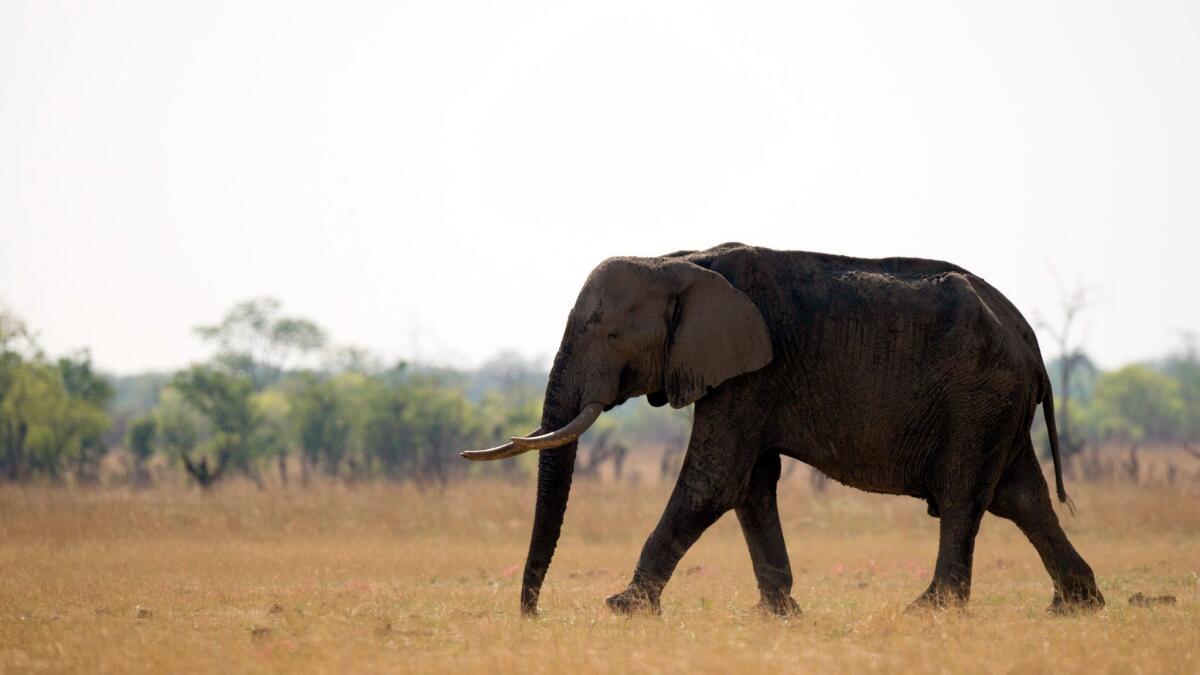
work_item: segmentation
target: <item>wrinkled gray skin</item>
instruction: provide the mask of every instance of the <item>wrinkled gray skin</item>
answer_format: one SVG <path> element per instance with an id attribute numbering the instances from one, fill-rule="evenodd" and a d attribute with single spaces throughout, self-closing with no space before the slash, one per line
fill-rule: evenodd
<path id="1" fill-rule="evenodd" d="M 1038 404 L 1043 402 L 1054 453 L 1059 498 L 1064 501 L 1050 388 L 1035 336 L 1017 309 L 987 282 L 954 265 L 938 261 L 898 258 L 872 260 L 726 244 L 706 251 L 677 253 L 655 258 L 612 258 L 601 263 L 588 278 L 570 315 L 546 390 L 542 429 L 559 429 L 593 401 L 610 408 L 634 396 L 647 395 L 653 405 L 695 406 L 695 421 L 681 474 L 657 527 L 646 541 L 628 588 L 606 601 L 615 612 L 658 611 L 661 592 L 684 553 L 721 514 L 733 509 L 744 533 L 765 610 L 782 615 L 799 611 L 790 594 L 792 576 L 775 501 L 781 454 L 805 462 L 844 484 L 875 492 L 911 496 L 928 501 L 930 514 L 940 518 L 939 550 L 932 582 L 913 605 L 937 607 L 965 602 L 969 596 L 975 539 L 985 510 L 1015 522 L 1037 550 L 1054 584 L 1054 611 L 1104 605 L 1092 572 L 1061 530 L 1028 432 Z M 521 606 L 526 615 L 536 614 L 540 590 L 560 533 L 576 455 L 575 441 L 540 451 L 533 532 L 523 579 Z"/>

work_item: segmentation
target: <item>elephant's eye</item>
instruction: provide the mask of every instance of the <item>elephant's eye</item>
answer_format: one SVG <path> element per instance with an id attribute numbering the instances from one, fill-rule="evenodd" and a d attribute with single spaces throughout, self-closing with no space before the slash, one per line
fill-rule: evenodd
<path id="1" fill-rule="evenodd" d="M 618 338 L 618 333 L 614 331 L 613 332 L 609 332 L 607 336 L 609 340 L 614 340 Z"/>

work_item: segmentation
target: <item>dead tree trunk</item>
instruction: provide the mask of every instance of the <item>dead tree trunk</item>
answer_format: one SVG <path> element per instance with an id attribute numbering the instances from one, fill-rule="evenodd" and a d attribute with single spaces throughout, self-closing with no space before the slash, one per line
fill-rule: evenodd
<path id="1" fill-rule="evenodd" d="M 23 465 L 25 460 L 24 445 L 28 430 L 27 424 L 23 420 L 14 425 L 10 423 L 6 434 L 5 467 L 8 480 L 15 482 L 24 478 Z"/>
<path id="2" fill-rule="evenodd" d="M 1055 405 L 1056 410 L 1058 434 L 1064 469 L 1071 472 L 1073 464 L 1070 459 L 1075 456 L 1080 456 L 1084 448 L 1084 444 L 1076 440 L 1070 425 L 1071 376 L 1076 367 L 1083 358 L 1083 352 L 1073 333 L 1077 321 L 1087 309 L 1092 299 L 1092 291 L 1086 287 L 1079 286 L 1069 291 L 1060 284 L 1060 307 L 1062 314 L 1059 322 L 1052 323 L 1043 319 L 1039 321 L 1041 328 L 1049 333 L 1058 344 L 1060 359 L 1060 387 L 1056 393 L 1061 403 Z"/>
<path id="3" fill-rule="evenodd" d="M 210 469 L 207 457 L 203 457 L 197 462 L 193 462 L 187 453 L 181 453 L 181 458 L 187 471 L 199 485 L 202 489 L 207 490 L 222 476 L 227 465 L 229 457 L 228 452 L 222 452 L 219 456 L 215 468 Z"/>
<path id="4" fill-rule="evenodd" d="M 1135 443 L 1130 446 L 1129 456 L 1124 466 L 1127 476 L 1132 483 L 1136 485 L 1140 482 L 1140 464 L 1138 458 L 1139 445 Z"/>

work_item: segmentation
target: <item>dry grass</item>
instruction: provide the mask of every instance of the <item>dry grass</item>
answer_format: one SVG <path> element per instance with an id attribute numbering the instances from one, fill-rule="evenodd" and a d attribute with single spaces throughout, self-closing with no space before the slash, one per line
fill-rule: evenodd
<path id="1" fill-rule="evenodd" d="M 553 671 L 724 672 L 740 670 L 979 672 L 1200 672 L 1200 497 L 1195 490 L 1072 485 L 1080 516 L 1064 517 L 1070 536 L 1095 568 L 1110 605 L 1104 612 L 1065 618 L 1045 614 L 1052 588 L 1034 552 L 1010 523 L 986 518 L 977 548 L 974 592 L 970 610 L 911 616 L 902 609 L 927 583 L 936 547 L 936 524 L 916 501 L 836 489 L 816 499 L 795 479 L 781 489 L 783 517 L 796 575 L 794 595 L 806 613 L 785 622 L 751 612 L 757 595 L 740 531 L 731 515 L 716 525 L 686 557 L 666 592 L 662 617 L 612 617 L 602 599 L 623 587 L 641 546 L 665 500 L 665 488 L 577 484 L 560 547 L 543 596 L 543 617 L 531 622 L 517 617 L 517 596 L 532 507 L 531 485 L 461 484 L 442 494 L 384 486 L 256 491 L 246 485 L 228 485 L 211 495 L 167 487 L 142 493 L 5 488 L 0 496 L 0 671 Z M 1139 609 L 1125 600 L 1135 592 L 1177 595 L 1176 606 Z"/>

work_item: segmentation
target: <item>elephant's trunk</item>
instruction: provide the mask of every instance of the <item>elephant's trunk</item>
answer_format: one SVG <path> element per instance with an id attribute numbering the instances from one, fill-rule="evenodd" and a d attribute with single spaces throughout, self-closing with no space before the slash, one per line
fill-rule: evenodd
<path id="1" fill-rule="evenodd" d="M 576 455 L 577 441 L 572 441 L 552 452 L 543 452 L 539 454 L 536 505 L 531 539 L 524 571 L 521 598 L 521 610 L 525 616 L 537 615 L 540 590 L 558 541 L 570 491 Z"/>
<path id="2" fill-rule="evenodd" d="M 574 438 L 552 450 L 539 452 L 536 504 L 531 539 L 524 571 L 521 599 L 521 612 L 527 616 L 537 615 L 540 590 L 558 541 L 571 487 L 578 441 Z M 578 378 L 569 372 L 568 350 L 563 349 L 557 356 L 548 381 L 544 403 L 541 429 L 559 430 L 584 415 L 581 404 Z"/>
<path id="3" fill-rule="evenodd" d="M 532 533 L 523 578 L 521 601 L 522 613 L 527 616 L 537 615 L 540 591 L 559 538 L 570 492 L 579 436 L 593 424 L 606 406 L 616 398 L 617 376 L 602 369 L 587 369 L 588 359 L 572 358 L 578 354 L 571 338 L 578 332 L 571 320 L 547 382 L 541 426 L 526 437 L 514 437 L 510 443 L 486 450 L 463 452 L 462 457 L 472 460 L 490 460 L 506 458 L 531 450 L 539 450 L 536 505 Z"/>

